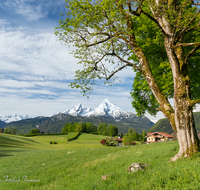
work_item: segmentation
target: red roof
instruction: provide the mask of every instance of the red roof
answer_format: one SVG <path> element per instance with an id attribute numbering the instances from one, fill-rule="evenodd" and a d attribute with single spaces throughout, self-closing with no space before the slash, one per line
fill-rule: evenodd
<path id="1" fill-rule="evenodd" d="M 123 138 L 116 138 L 117 141 L 123 141 Z"/>
<path id="2" fill-rule="evenodd" d="M 166 137 L 169 137 L 174 138 L 174 136 L 168 134 L 163 132 L 150 132 L 146 134 L 148 135 L 147 136 L 151 135 L 155 136 L 155 134 L 160 134 Z"/>

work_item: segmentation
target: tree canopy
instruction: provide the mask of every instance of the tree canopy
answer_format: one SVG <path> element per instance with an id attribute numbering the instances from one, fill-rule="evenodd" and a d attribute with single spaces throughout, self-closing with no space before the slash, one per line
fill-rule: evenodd
<path id="1" fill-rule="evenodd" d="M 181 0 L 177 1 L 173 0 L 100 0 L 96 1 L 86 0 L 66 0 L 66 18 L 60 21 L 60 27 L 58 27 L 56 33 L 62 41 L 75 47 L 74 54 L 76 58 L 80 59 L 79 63 L 83 64 L 83 69 L 76 71 L 75 80 L 70 87 L 79 88 L 85 94 L 90 93 L 93 89 L 96 79 L 106 79 L 104 83 L 109 83 L 115 81 L 115 74 L 129 66 L 136 74 L 131 94 L 133 98 L 132 104 L 136 109 L 138 115 L 142 115 L 147 111 L 154 115 L 160 110 L 167 117 L 179 141 L 179 152 L 173 160 L 175 160 L 183 155 L 188 156 L 199 151 L 199 145 L 194 124 L 192 110 L 195 104 L 200 103 L 200 63 L 200 17 L 199 2 L 188 0 Z M 174 104 L 172 106 L 168 100 L 173 97 Z"/>

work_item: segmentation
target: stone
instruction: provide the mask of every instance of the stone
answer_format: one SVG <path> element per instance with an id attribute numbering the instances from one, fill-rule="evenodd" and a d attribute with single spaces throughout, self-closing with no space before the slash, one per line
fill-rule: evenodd
<path id="1" fill-rule="evenodd" d="M 110 178 L 111 175 L 104 175 L 103 177 L 102 175 L 102 180 L 106 180 Z"/>
<path id="2" fill-rule="evenodd" d="M 134 173 L 138 171 L 139 170 L 145 171 L 144 170 L 147 165 L 148 164 L 138 163 L 132 163 L 128 168 L 128 170 L 127 168 L 128 173 Z"/>

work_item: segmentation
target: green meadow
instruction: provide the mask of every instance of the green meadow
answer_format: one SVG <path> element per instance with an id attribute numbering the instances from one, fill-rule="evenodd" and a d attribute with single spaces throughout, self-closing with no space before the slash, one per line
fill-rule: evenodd
<path id="1" fill-rule="evenodd" d="M 3 190 L 67 190 L 90 190 L 94 189 L 101 190 L 138 190 L 142 190 L 181 189 L 200 189 L 200 152 L 191 158 L 178 160 L 177 162 L 169 162 L 169 160 L 178 150 L 178 142 L 167 142 L 151 144 L 138 144 L 134 146 L 126 147 L 104 147 L 99 143 L 105 136 L 94 135 L 90 134 L 83 134 L 76 140 L 67 143 L 67 139 L 72 137 L 77 133 L 70 133 L 66 135 L 55 135 L 27 137 L 12 135 L 0 134 L 0 189 Z M 140 171 L 136 173 L 128 174 L 126 169 L 134 162 L 139 162 L 148 164 L 145 171 Z M 111 175 L 110 179 L 102 181 L 102 175 Z M 50 144 L 49 141 L 54 141 L 59 144 Z"/>

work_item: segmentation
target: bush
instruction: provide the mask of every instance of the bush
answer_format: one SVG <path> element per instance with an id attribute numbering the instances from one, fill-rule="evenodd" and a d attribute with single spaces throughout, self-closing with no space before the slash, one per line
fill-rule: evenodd
<path id="1" fill-rule="evenodd" d="M 57 142 L 51 141 L 50 144 L 59 144 Z"/>
<path id="2" fill-rule="evenodd" d="M 136 142 L 131 142 L 130 145 L 136 145 Z"/>
<path id="3" fill-rule="evenodd" d="M 73 137 L 68 139 L 67 141 L 70 141 L 75 140 L 82 134 L 79 132 Z"/>
<path id="4" fill-rule="evenodd" d="M 105 140 L 104 138 L 100 143 L 103 145 L 110 146 L 114 146 L 118 145 L 118 141 L 114 138 L 108 138 Z"/>
<path id="5" fill-rule="evenodd" d="M 106 141 L 106 145 L 109 146 L 114 146 L 118 145 L 118 141 L 114 138 L 107 138 Z"/>
<path id="6" fill-rule="evenodd" d="M 39 129 L 32 129 L 28 135 L 36 135 L 40 133 Z"/>
<path id="7" fill-rule="evenodd" d="M 4 132 L 4 128 L 1 128 L 0 131 L 0 133 L 3 133 Z"/>
<path id="8" fill-rule="evenodd" d="M 103 145 L 106 145 L 106 140 L 104 139 L 101 141 L 99 142 Z"/>

